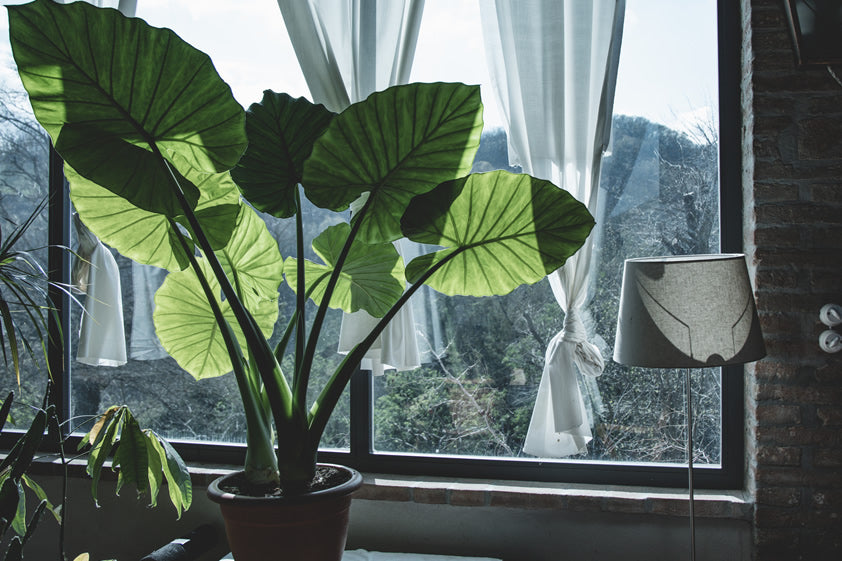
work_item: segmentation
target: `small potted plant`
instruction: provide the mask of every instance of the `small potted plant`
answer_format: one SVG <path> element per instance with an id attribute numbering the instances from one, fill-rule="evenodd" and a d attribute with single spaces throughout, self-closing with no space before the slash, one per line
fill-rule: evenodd
<path id="1" fill-rule="evenodd" d="M 209 492 L 221 504 L 232 549 L 237 560 L 268 559 L 266 551 L 281 551 L 290 558 L 340 559 L 347 524 L 348 494 L 360 484 L 359 473 L 341 468 L 317 469 L 318 444 L 326 423 L 358 363 L 394 315 L 418 288 L 425 284 L 444 293 L 480 296 L 506 293 L 523 284 L 536 282 L 562 265 L 584 242 L 594 223 L 585 206 L 547 181 L 503 171 L 469 175 L 482 130 L 482 107 L 478 87 L 459 84 L 411 84 L 382 91 L 336 115 L 309 101 L 269 92 L 245 114 L 208 59 L 169 30 L 82 3 L 66 5 L 40 0 L 9 8 L 12 49 L 35 114 L 62 155 L 76 210 L 93 233 L 129 258 L 171 271 L 156 296 L 155 329 L 165 349 L 196 378 L 234 371 L 247 421 L 245 470 L 213 485 Z M 379 320 L 369 334 L 344 358 L 317 396 L 307 395 L 313 361 L 328 307 L 367 312 Z M 312 241 L 321 263 L 281 256 L 278 245 L 253 209 L 296 221 L 297 247 L 281 249 L 304 256 L 301 194 L 317 206 L 339 212 L 354 204 L 352 220 L 329 227 Z M 271 518 L 300 520 L 329 503 L 337 512 L 313 514 L 317 535 L 296 527 L 291 534 L 306 539 L 300 550 L 276 528 L 261 538 L 255 526 L 265 527 Z M 278 315 L 278 293 L 284 283 L 295 292 L 296 306 L 277 345 L 268 344 Z M 441 248 L 404 264 L 391 242 L 402 237 Z M 340 491 L 314 488 L 314 480 L 339 470 Z M 304 309 L 308 298 L 319 306 L 311 323 L 305 322 Z M 288 351 L 294 358 L 292 372 L 282 371 L 282 358 Z M 334 520 L 340 537 L 325 536 Z"/>

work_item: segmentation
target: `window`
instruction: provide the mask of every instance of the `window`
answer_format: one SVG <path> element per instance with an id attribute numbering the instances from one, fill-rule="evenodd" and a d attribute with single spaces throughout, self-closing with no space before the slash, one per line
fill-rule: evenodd
<path id="1" fill-rule="evenodd" d="M 588 324 L 601 342 L 607 368 L 602 377 L 579 379 L 595 436 L 586 453 L 558 460 L 530 458 L 521 452 L 548 341 L 563 325 L 563 316 L 546 280 L 498 299 L 445 298 L 429 290 L 414 304 L 424 362 L 420 370 L 375 376 L 360 370 L 325 435 L 323 457 L 376 471 L 413 472 L 514 478 L 680 485 L 685 477 L 683 379 L 677 372 L 623 368 L 610 361 L 623 261 L 626 257 L 739 250 L 739 194 L 728 193 L 720 200 L 720 185 L 738 185 L 739 161 L 732 161 L 740 122 L 734 116 L 738 83 L 730 59 L 739 47 L 731 26 L 740 19 L 713 0 L 695 0 L 677 6 L 664 0 L 628 0 L 610 156 L 604 159 L 597 221 L 606 225 L 599 238 Z M 233 376 L 194 381 L 160 350 L 151 327 L 151 294 L 161 281 L 161 272 L 115 256 L 120 269 L 129 363 L 115 368 L 78 362 L 80 307 L 69 305 L 70 369 L 61 373 L 68 386 L 69 417 L 89 415 L 112 403 L 129 403 L 144 423 L 182 444 L 186 457 L 237 461 L 245 428 Z M 306 86 L 274 3 L 203 3 L 141 0 L 137 14 L 153 25 L 171 27 L 193 45 L 209 54 L 243 106 L 259 99 L 264 88 L 307 96 Z M 427 0 L 411 79 L 418 81 L 460 81 L 488 85 L 476 1 Z M 705 486 L 737 486 L 741 483 L 742 387 L 716 370 L 694 372 L 698 482 Z M 503 121 L 489 89 L 484 88 L 486 130 L 475 164 L 476 171 L 511 167 Z M 42 144 L 36 151 L 38 186 L 14 202 L 9 196 L 22 179 L 2 183 L 2 209 L 8 215 L 31 206 L 46 190 L 46 148 Z M 291 224 L 267 218 L 285 256 L 292 251 Z M 14 72 L 1 73 L 3 110 L 12 108 Z M 319 358 L 327 364 L 338 360 L 334 343 L 325 340 Z M 3 139 L 3 146 L 21 154 L 24 141 Z M 64 243 L 75 247 L 78 239 L 66 223 Z M 338 334 L 340 314 L 332 315 L 329 330 Z M 47 223 L 37 227 L 43 247 Z M 323 211 L 309 206 L 305 212 L 315 217 Z M 62 213 L 54 207 L 51 223 Z M 4 50 L 4 69 L 11 62 Z M 7 166 L 2 178 L 13 177 Z M 40 397 L 37 385 L 28 391 Z"/>

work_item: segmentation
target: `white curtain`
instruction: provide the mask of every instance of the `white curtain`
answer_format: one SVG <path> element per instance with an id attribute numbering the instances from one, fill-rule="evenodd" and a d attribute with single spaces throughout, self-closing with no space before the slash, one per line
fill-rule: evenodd
<path id="1" fill-rule="evenodd" d="M 81 316 L 77 354 L 77 361 L 91 366 L 120 366 L 126 363 L 126 346 L 123 319 L 122 296 L 119 269 L 114 256 L 84 225 L 75 213 L 74 222 L 78 240 L 71 278 L 72 285 L 77 291 L 86 294 L 84 309 Z"/>
<path id="2" fill-rule="evenodd" d="M 614 89 L 626 0 L 480 0 L 484 41 L 493 87 L 505 117 L 511 160 L 520 164 L 525 172 L 553 182 L 568 191 L 596 214 L 600 162 L 609 140 Z M 546 352 L 545 365 L 524 447 L 524 452 L 541 457 L 561 457 L 583 452 L 592 437 L 589 420 L 577 379 L 579 374 L 599 376 L 605 364 L 599 349 L 589 341 L 582 318 L 588 295 L 588 280 L 593 246 L 592 235 L 580 251 L 549 278 L 555 296 L 565 315 L 564 328 L 552 340 Z"/>
<path id="3" fill-rule="evenodd" d="M 79 220 L 78 215 L 73 215 L 78 242 L 71 283 L 74 288 L 86 295 L 85 306 L 81 319 L 77 349 L 77 362 L 95 366 L 121 366 L 127 362 L 122 296 L 119 268 L 113 255 Z M 118 8 L 123 14 L 131 17 L 135 15 L 137 0 L 87 0 L 91 4 L 100 7 Z"/>
<path id="4" fill-rule="evenodd" d="M 340 112 L 351 104 L 362 100 L 372 93 L 391 86 L 408 82 L 425 0 L 277 0 L 288 32 L 314 102 L 323 104 L 332 111 Z M 381 374 L 384 368 L 407 370 L 420 366 L 413 315 L 410 306 L 404 306 L 370 350 L 361 366 Z M 348 352 L 368 333 L 377 321 L 363 311 L 343 316 L 340 335 L 339 352 Z"/>

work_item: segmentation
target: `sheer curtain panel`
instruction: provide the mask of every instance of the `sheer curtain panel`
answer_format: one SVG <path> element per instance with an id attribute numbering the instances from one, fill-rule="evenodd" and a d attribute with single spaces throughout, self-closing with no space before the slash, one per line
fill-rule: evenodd
<path id="1" fill-rule="evenodd" d="M 483 33 L 492 85 L 503 112 L 509 141 L 510 160 L 521 165 L 525 172 L 551 181 L 568 191 L 595 213 L 601 159 L 609 141 L 613 98 L 626 0 L 480 0 Z M 563 457 L 582 452 L 592 437 L 590 424 L 577 379 L 578 375 L 599 376 L 605 364 L 599 350 L 589 339 L 582 318 L 587 301 L 594 233 L 577 254 L 549 277 L 554 295 L 565 315 L 564 328 L 551 341 L 546 352 L 544 369 L 524 447 L 526 453 L 541 457 Z"/>
<path id="2" fill-rule="evenodd" d="M 314 102 L 323 104 L 332 112 L 340 112 L 353 103 L 361 101 L 373 92 L 408 82 L 425 0 L 277 0 L 289 35 Z M 362 367 L 378 373 L 390 367 L 405 371 L 420 366 L 420 361 L 415 334 L 415 324 L 411 308 L 405 305 L 367 354 Z M 377 321 L 363 311 L 343 316 L 339 346 L 340 352 L 349 352 L 370 330 Z"/>

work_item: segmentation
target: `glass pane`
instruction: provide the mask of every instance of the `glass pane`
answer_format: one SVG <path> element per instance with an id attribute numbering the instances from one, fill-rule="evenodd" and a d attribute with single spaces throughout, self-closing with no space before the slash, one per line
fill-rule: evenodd
<path id="1" fill-rule="evenodd" d="M 38 268 L 47 271 L 48 219 L 46 210 L 39 214 L 21 237 L 7 251 L 20 252 L 15 259 L 0 264 L 0 294 L 7 304 L 17 332 L 16 340 L 21 361 L 19 387 L 9 344 L 10 337 L 5 325 L 1 329 L 4 343 L 2 369 L 0 380 L 0 400 L 4 399 L 9 391 L 14 391 L 16 395 L 10 426 L 26 428 L 34 413 L 28 406 L 40 406 L 48 380 L 46 361 L 41 343 L 46 340 L 46 309 L 36 310 L 33 305 L 46 306 L 45 293 L 47 285 Z M 35 120 L 14 63 L 9 42 L 7 17 L 0 20 L 0 159 L 0 239 L 5 245 L 46 198 L 48 187 L 49 144 L 47 136 Z M 18 289 L 33 299 L 30 303 L 18 293 Z"/>
<path id="2" fill-rule="evenodd" d="M 235 379 L 232 374 L 196 381 L 181 369 L 160 347 L 152 325 L 153 296 L 165 275 L 163 270 L 135 264 L 112 251 L 119 266 L 128 363 L 121 366 L 89 365 L 78 360 L 81 310 L 77 308 L 73 315 L 72 411 L 77 426 L 89 416 L 117 402 L 130 405 L 143 426 L 153 428 L 167 438 L 198 441 L 245 442 L 245 420 Z M 305 95 L 307 91 L 276 3 L 253 0 L 232 3 L 200 3 L 187 1 L 145 0 L 138 3 L 138 16 L 155 26 L 171 28 L 188 42 L 210 55 L 219 74 L 229 83 L 236 98 L 244 107 L 260 100 L 264 89 L 287 92 L 294 96 Z M 330 312 L 327 319 L 322 342 L 318 349 L 311 387 L 311 398 L 315 398 L 331 368 L 343 358 L 336 351 L 341 314 Z M 324 436 L 323 446 L 340 449 L 349 447 L 349 399 L 346 391 Z M 278 242 L 283 258 L 295 255 L 294 222 L 263 217 Z M 280 287 L 279 318 L 271 343 L 279 341 L 294 307 L 294 296 L 288 286 Z M 305 232 L 307 243 L 336 216 L 309 205 L 304 211 L 313 230 Z M 292 358 L 287 355 L 282 364 L 286 372 L 291 372 Z M 75 236 L 71 246 L 77 247 L 78 241 Z M 311 249 L 305 257 L 314 259 Z"/>
<path id="3" fill-rule="evenodd" d="M 606 360 L 606 370 L 600 378 L 580 377 L 579 382 L 594 437 L 583 454 L 572 456 L 576 460 L 635 462 L 686 462 L 683 373 L 669 370 L 626 369 L 611 361 L 623 262 L 631 256 L 718 252 L 718 142 L 716 1 L 695 0 L 678 4 L 654 0 L 628 0 L 617 92 L 611 154 L 604 158 L 597 223 L 605 226 L 596 239 L 597 256 L 591 275 L 591 301 L 584 321 Z M 546 280 L 499 298 L 448 298 L 434 294 L 427 295 L 428 317 L 436 316 L 435 331 L 428 324 L 418 326 L 429 354 L 423 367 L 413 372 L 389 372 L 374 380 L 374 443 L 376 451 L 506 457 L 526 457 L 522 449 L 542 372 L 547 343 L 562 329 L 564 317 Z M 427 2 L 419 38 L 413 80 L 456 80 L 483 85 L 486 127 L 474 172 L 509 167 L 506 137 L 485 68 L 476 2 Z M 720 462 L 720 382 L 718 369 L 693 372 L 696 461 L 713 464 Z"/>

